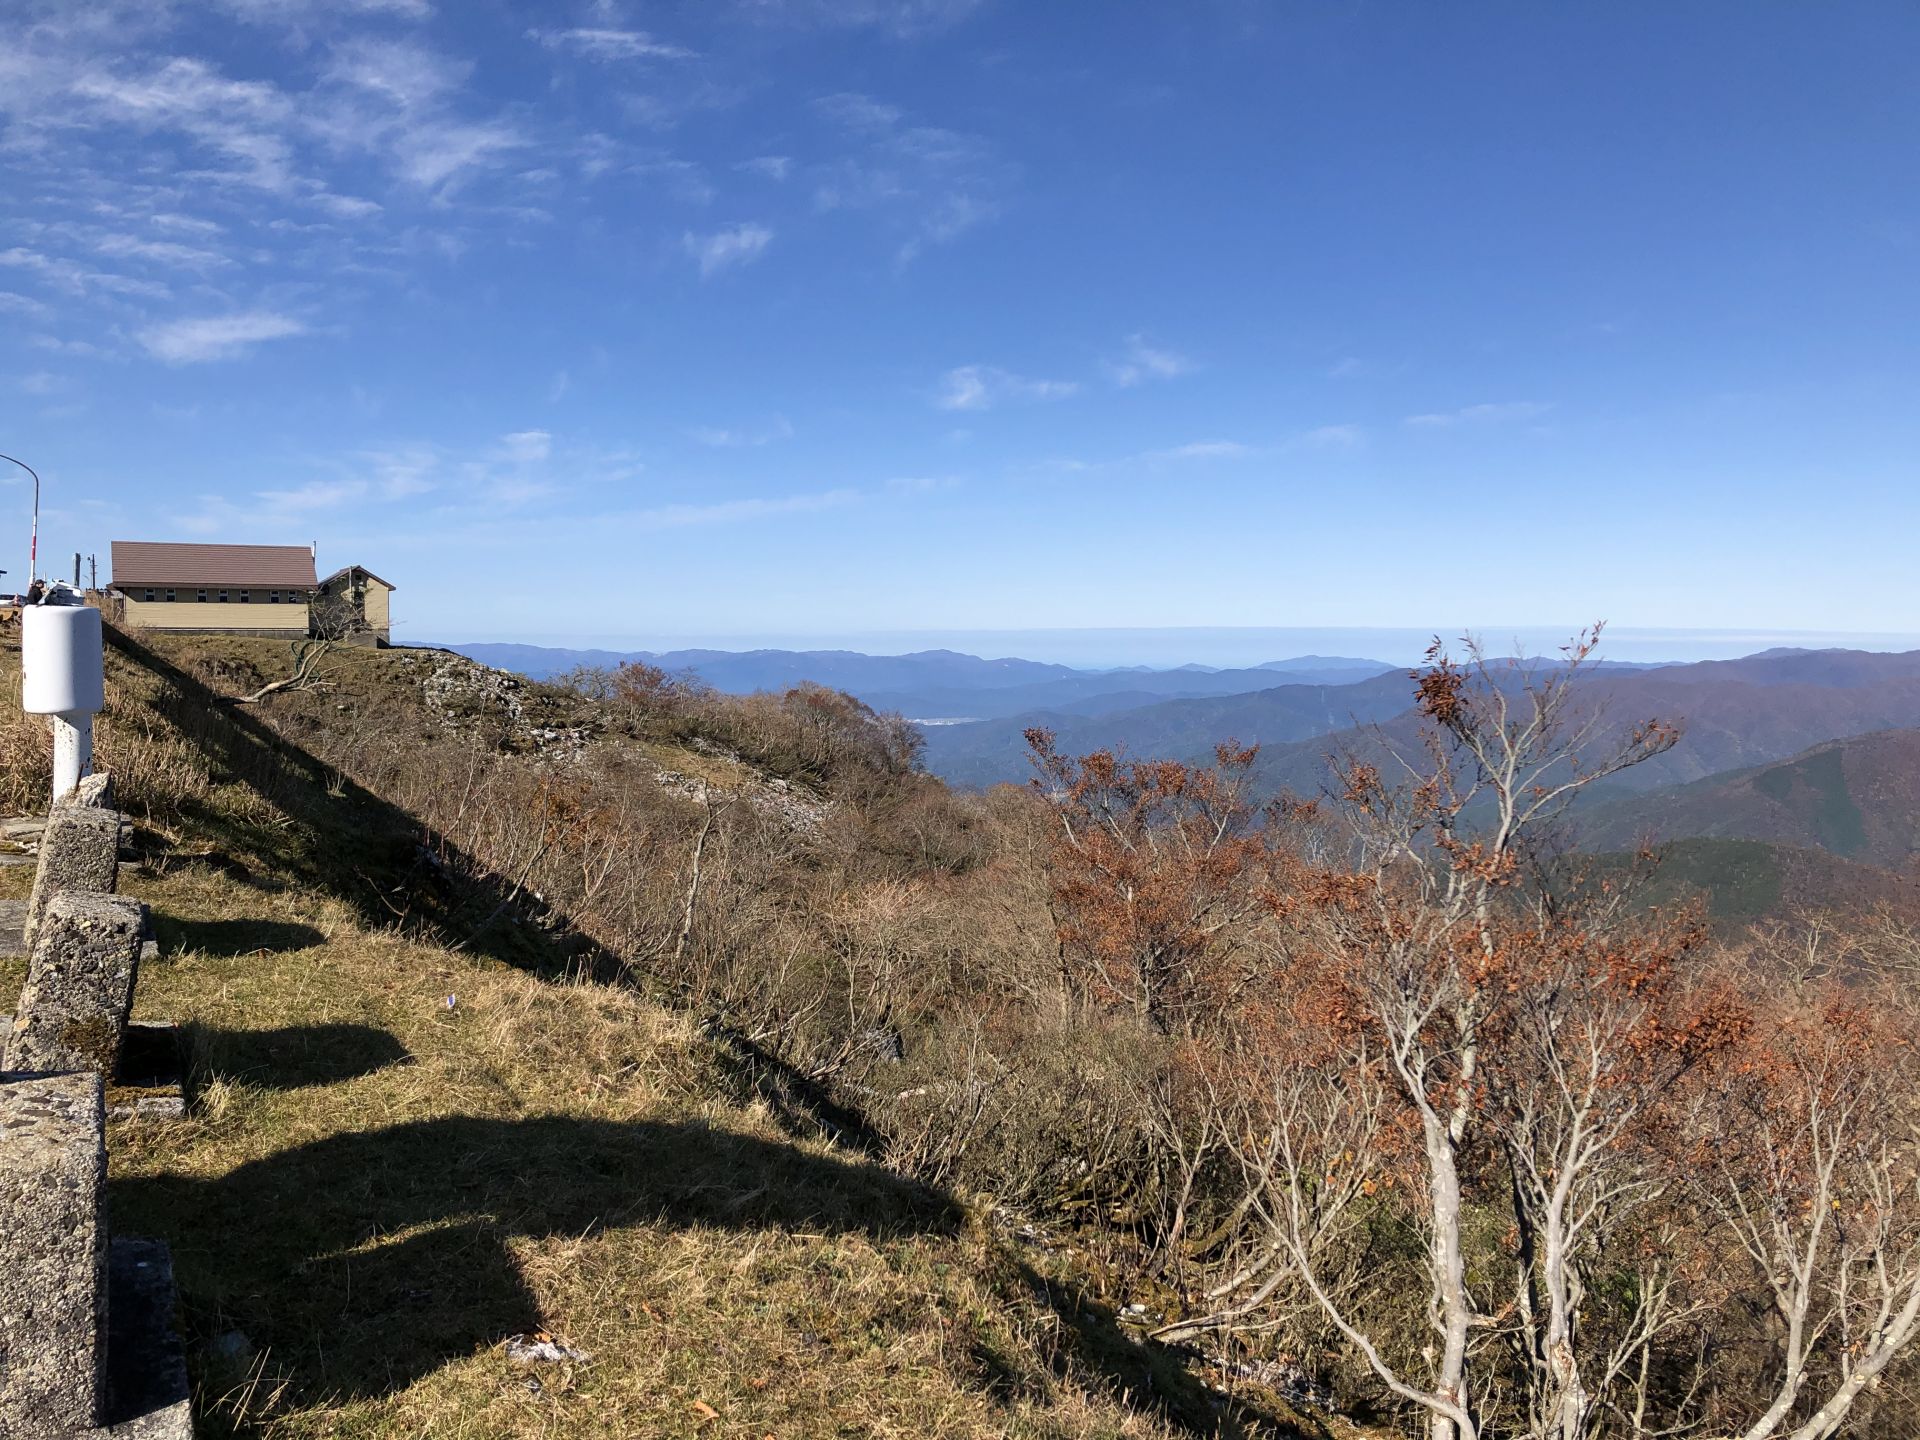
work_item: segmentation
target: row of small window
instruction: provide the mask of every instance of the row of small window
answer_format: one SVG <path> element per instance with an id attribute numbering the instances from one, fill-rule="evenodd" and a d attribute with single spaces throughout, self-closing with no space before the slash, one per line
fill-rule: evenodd
<path id="1" fill-rule="evenodd" d="M 194 601 L 205 604 L 211 599 L 221 603 L 231 603 L 236 595 L 238 604 L 252 603 L 256 594 L 260 596 L 262 603 L 276 604 L 289 603 L 303 603 L 307 598 L 305 592 L 274 590 L 259 592 L 246 589 L 236 591 L 199 589 L 192 592 Z M 174 589 L 159 590 L 147 588 L 142 590 L 141 599 L 145 602 L 162 601 L 175 604 L 179 593 Z"/>

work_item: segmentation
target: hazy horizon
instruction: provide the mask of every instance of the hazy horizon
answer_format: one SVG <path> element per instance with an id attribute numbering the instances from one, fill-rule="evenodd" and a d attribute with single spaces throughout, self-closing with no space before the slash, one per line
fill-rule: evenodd
<path id="1" fill-rule="evenodd" d="M 1436 635 L 1451 641 L 1468 632 L 1477 636 L 1495 653 L 1551 654 L 1580 628 L 1577 624 L 1446 627 L 1104 627 L 1033 629 L 874 630 L 815 633 L 752 632 L 728 635 L 703 632 L 663 632 L 630 634 L 484 633 L 396 637 L 402 644 L 445 645 L 518 644 L 561 649 L 659 653 L 684 649 L 825 651 L 842 650 L 873 655 L 895 655 L 945 649 L 992 659 L 1015 658 L 1092 668 L 1145 665 L 1161 668 L 1190 663 L 1235 668 L 1312 654 L 1399 663 L 1414 663 Z M 1901 632 L 1663 629 L 1607 627 L 1601 658 L 1633 662 L 1731 659 L 1774 647 L 1892 651 L 1920 649 L 1920 634 Z"/>

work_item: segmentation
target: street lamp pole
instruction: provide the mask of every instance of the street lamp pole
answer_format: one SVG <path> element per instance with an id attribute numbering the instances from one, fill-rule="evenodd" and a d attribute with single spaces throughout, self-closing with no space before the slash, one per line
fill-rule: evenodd
<path id="1" fill-rule="evenodd" d="M 0 454 L 0 460 L 8 461 L 27 471 L 34 481 L 34 503 L 30 547 L 29 588 L 37 577 L 37 536 L 40 499 L 40 478 L 34 470 L 24 462 L 10 455 Z"/>

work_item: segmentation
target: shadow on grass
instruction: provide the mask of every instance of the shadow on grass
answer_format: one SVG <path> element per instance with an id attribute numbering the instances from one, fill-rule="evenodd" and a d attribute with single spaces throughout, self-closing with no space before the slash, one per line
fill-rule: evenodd
<path id="1" fill-rule="evenodd" d="M 687 1123 L 624 1124 L 550 1116 L 516 1121 L 458 1117 L 340 1135 L 249 1163 L 215 1180 L 170 1176 L 115 1180 L 111 1192 L 113 1223 L 118 1231 L 165 1235 L 171 1245 L 190 1331 L 201 1341 L 235 1326 L 289 1370 L 301 1397 L 372 1396 L 397 1391 L 448 1362 L 543 1325 L 539 1306 L 521 1279 L 506 1242 L 515 1237 L 580 1236 L 641 1225 L 900 1235 L 953 1233 L 961 1217 L 949 1201 L 871 1165 L 812 1155 L 790 1146 Z"/>
<path id="2" fill-rule="evenodd" d="M 208 1074 L 260 1089 L 288 1090 L 337 1083 L 410 1062 L 413 1058 L 396 1037 L 381 1028 L 353 1023 L 327 1023 L 262 1030 L 242 1030 L 196 1027 L 193 1041 L 200 1065 Z"/>
<path id="3" fill-rule="evenodd" d="M 518 1122 L 460 1117 L 339 1136 L 251 1163 L 216 1181 L 164 1176 L 113 1182 L 114 1225 L 172 1242 L 190 1324 L 202 1340 L 236 1326 L 293 1371 L 295 1388 L 305 1397 L 384 1395 L 514 1332 L 540 1328 L 542 1318 L 505 1245 L 514 1236 L 574 1235 L 640 1223 L 892 1233 L 951 1233 L 959 1222 L 952 1202 L 861 1160 L 842 1161 L 690 1125 L 620 1125 L 547 1116 Z M 402 810 L 360 786 L 123 632 L 109 631 L 110 643 L 163 681 L 153 705 L 198 752 L 217 783 L 244 783 L 265 803 L 255 819 L 203 805 L 187 817 L 217 848 L 194 858 L 265 890 L 286 882 L 341 897 L 370 927 L 416 929 L 434 941 L 539 972 L 566 970 L 609 983 L 627 978 L 619 963 Z M 1209 1393 L 1170 1350 L 1129 1336 L 1089 1294 L 1010 1258 L 1006 1286 L 1044 1305 L 1060 1323 L 1050 1360 L 1057 1373 L 1095 1374 L 1110 1392 L 1192 1436 L 1310 1435 L 1290 1419 Z M 862 1114 L 742 1036 L 714 1032 L 736 1063 L 736 1077 L 796 1131 L 826 1134 L 871 1156 L 885 1140 Z M 285 1048 L 215 1032 L 236 1058 L 257 1042 L 261 1068 L 242 1077 L 255 1084 L 308 1085 L 343 1076 L 286 1064 Z M 987 1389 L 1009 1399 L 1018 1387 L 982 1354 Z M 233 954 L 271 946 L 241 945 L 245 922 L 235 922 Z"/>
<path id="4" fill-rule="evenodd" d="M 1020 1286 L 1060 1322 L 1058 1338 L 1044 1358 L 1056 1375 L 1067 1379 L 1075 1372 L 1097 1375 L 1110 1394 L 1187 1434 L 1229 1440 L 1278 1439 L 1328 1440 L 1329 1430 L 1317 1421 L 1281 1405 L 1271 1408 L 1209 1389 L 1187 1367 L 1178 1351 L 1140 1337 L 1121 1326 L 1114 1308 L 1092 1297 L 1084 1286 L 1048 1276 L 1023 1260 L 1014 1260 L 1010 1270 Z"/>
<path id="5" fill-rule="evenodd" d="M 312 926 L 295 922 L 250 919 L 182 920 L 160 913 L 154 915 L 155 930 L 163 955 L 187 950 L 218 957 L 287 952 L 313 948 L 326 943 L 325 934 Z"/>
<path id="6" fill-rule="evenodd" d="M 1052 1313 L 1054 1340 L 1043 1357 L 1055 1376 L 1068 1383 L 1092 1377 L 1109 1395 L 1187 1435 L 1242 1440 L 1257 1436 L 1326 1440 L 1326 1427 L 1288 1408 L 1271 1409 L 1210 1390 L 1188 1368 L 1180 1351 L 1145 1339 L 1120 1324 L 1116 1309 L 1094 1298 L 1084 1286 L 1048 1276 L 1005 1246 L 995 1280 L 1003 1298 L 1013 1304 L 1036 1304 Z M 859 1109 L 835 1099 L 825 1088 L 742 1034 L 709 1024 L 708 1032 L 720 1045 L 740 1101 L 758 1098 L 790 1133 L 827 1138 L 877 1162 L 886 1150 L 886 1138 Z M 1018 1364 L 982 1342 L 972 1354 L 986 1390 L 1004 1405 L 1040 1398 Z"/>
<path id="7" fill-rule="evenodd" d="M 108 645 L 159 678 L 150 704 L 196 752 L 215 785 L 243 784 L 263 803 L 240 808 L 188 801 L 183 818 L 214 842 L 211 851 L 170 857 L 169 862 L 211 865 L 258 889 L 291 886 L 319 890 L 349 903 L 369 928 L 411 930 L 436 943 L 537 971 L 571 970 L 603 981 L 619 977 L 620 966 L 546 907 L 490 872 L 415 817 L 356 783 L 282 735 L 247 707 L 236 705 L 126 632 L 108 627 Z M 236 921 L 231 944 L 245 941 Z M 265 879 L 262 869 L 284 879 Z"/>

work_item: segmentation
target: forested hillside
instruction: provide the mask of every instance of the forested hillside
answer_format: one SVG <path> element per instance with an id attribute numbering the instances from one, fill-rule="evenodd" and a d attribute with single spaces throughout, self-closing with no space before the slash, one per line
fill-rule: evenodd
<path id="1" fill-rule="evenodd" d="M 1728 837 L 1805 847 L 1898 872 L 1908 870 L 1920 852 L 1920 730 L 1890 729 L 1824 743 L 1784 761 L 1714 775 L 1687 785 L 1660 789 L 1609 804 L 1582 818 L 1581 836 L 1588 845 L 1619 848 L 1649 837 Z"/>
<path id="2" fill-rule="evenodd" d="M 143 826 L 173 956 L 143 995 L 202 1027 L 206 1097 L 186 1129 L 142 1141 L 118 1192 L 147 1229 L 176 1239 L 191 1322 L 203 1341 L 237 1325 L 263 1347 L 258 1374 L 227 1387 L 203 1364 L 202 1406 L 221 1426 L 286 1434 L 607 1433 L 635 1404 L 756 1435 L 881 1428 L 912 1434 L 1309 1434 L 1445 1420 L 1465 1435 L 1906 1436 L 1919 1409 L 1920 1161 L 1903 1125 L 1920 1089 L 1904 1053 L 1920 939 L 1897 899 L 1813 914 L 1782 889 L 1754 927 L 1719 928 L 1639 861 L 1568 862 L 1559 821 L 1580 792 L 1670 758 L 1684 741 L 1657 713 L 1591 730 L 1583 662 L 1523 679 L 1471 658 L 1402 681 L 1423 745 L 1398 772 L 1352 756 L 1319 802 L 1267 804 L 1256 752 L 1223 744 L 1203 763 L 1123 760 L 1032 736 L 1041 787 L 963 795 L 916 769 L 917 732 L 823 687 L 728 698 L 637 665 L 538 686 L 439 651 L 333 651 L 300 684 L 236 705 L 288 671 L 285 647 L 262 640 L 124 641 L 101 744 Z M 597 1356 L 535 1397 L 502 1389 L 490 1346 L 537 1320 Z M 223 1240 L 232 1216 L 294 1202 L 326 1174 L 358 1178 L 251 1251 Z M 29 794 L 41 748 L 20 730 L 9 783 Z"/>

